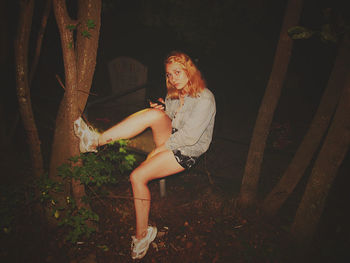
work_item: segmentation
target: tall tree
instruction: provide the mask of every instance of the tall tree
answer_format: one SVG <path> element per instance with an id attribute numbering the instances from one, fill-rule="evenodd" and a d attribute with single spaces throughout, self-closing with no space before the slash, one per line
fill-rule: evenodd
<path id="1" fill-rule="evenodd" d="M 292 50 L 293 42 L 288 35 L 288 29 L 297 25 L 302 11 L 303 0 L 289 0 L 287 4 L 286 11 L 282 26 L 279 40 L 277 46 L 272 69 L 265 93 L 260 107 L 255 125 L 246 163 L 240 192 L 239 204 L 243 207 L 251 206 L 256 200 L 259 177 L 267 138 L 275 109 L 276 109 L 287 70 Z"/>
<path id="2" fill-rule="evenodd" d="M 323 211 L 328 193 L 340 166 L 349 148 L 350 142 L 350 120 L 349 116 L 350 108 L 350 70 L 347 74 L 347 79 L 333 120 L 319 154 L 316 160 L 309 179 L 302 199 L 297 211 L 291 230 L 291 234 L 296 240 L 298 244 L 302 247 L 309 244 L 317 227 L 320 218 Z"/>
<path id="3" fill-rule="evenodd" d="M 69 157 L 79 154 L 78 142 L 78 138 L 74 135 L 73 126 L 74 121 L 80 116 L 86 104 L 92 81 L 95 68 L 100 29 L 101 0 L 78 0 L 77 19 L 73 20 L 69 15 L 65 0 L 53 0 L 53 6 L 55 15 L 61 38 L 61 46 L 63 55 L 65 75 L 64 95 L 59 108 L 57 117 L 53 143 L 49 174 L 51 178 L 57 178 L 57 168 L 68 160 Z M 84 195 L 85 191 L 83 187 L 79 182 L 73 181 L 72 186 L 73 194 L 77 201 L 79 207 L 83 206 L 80 197 Z"/>
<path id="4" fill-rule="evenodd" d="M 324 92 L 317 111 L 313 119 L 308 131 L 305 136 L 296 153 L 281 179 L 264 200 L 262 209 L 265 215 L 271 216 L 275 215 L 278 210 L 293 191 L 295 187 L 303 175 L 316 151 L 318 148 L 323 137 L 326 132 L 339 100 L 347 75 L 350 71 L 350 41 L 348 37 L 345 37 L 338 48 L 338 53 L 326 88 Z"/>
<path id="5" fill-rule="evenodd" d="M 28 51 L 34 5 L 35 1 L 33 0 L 20 0 L 20 16 L 15 44 L 15 54 L 16 76 L 17 95 L 19 104 L 19 108 L 23 124 L 27 137 L 33 169 L 33 173 L 37 176 L 43 175 L 44 169 L 41 148 L 41 144 L 38 133 L 32 109 L 29 85 L 28 56 Z"/>

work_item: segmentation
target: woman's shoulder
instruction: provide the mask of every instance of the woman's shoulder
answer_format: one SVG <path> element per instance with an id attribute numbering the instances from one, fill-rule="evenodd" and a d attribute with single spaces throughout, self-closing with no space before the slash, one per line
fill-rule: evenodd
<path id="1" fill-rule="evenodd" d="M 214 95 L 208 88 L 205 88 L 200 94 L 199 92 L 199 97 L 202 98 L 211 100 L 215 100 Z"/>

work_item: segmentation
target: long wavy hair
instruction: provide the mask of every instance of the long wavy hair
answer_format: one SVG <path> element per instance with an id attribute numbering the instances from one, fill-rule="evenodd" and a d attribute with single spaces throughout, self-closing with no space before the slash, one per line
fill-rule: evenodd
<path id="1" fill-rule="evenodd" d="M 187 95 L 191 97 L 198 97 L 199 93 L 205 89 L 206 85 L 205 81 L 203 78 L 201 73 L 195 65 L 189 56 L 182 52 L 178 51 L 174 51 L 169 54 L 165 60 L 164 65 L 166 66 L 169 64 L 176 63 L 180 65 L 185 72 L 189 80 L 187 85 L 183 89 L 179 90 L 171 84 L 168 78 L 166 76 L 166 84 L 168 93 L 167 97 L 171 99 L 178 99 L 180 95 Z"/>

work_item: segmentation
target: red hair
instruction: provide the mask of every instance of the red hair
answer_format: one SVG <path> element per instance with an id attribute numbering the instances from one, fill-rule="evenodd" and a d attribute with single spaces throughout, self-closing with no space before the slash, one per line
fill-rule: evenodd
<path id="1" fill-rule="evenodd" d="M 166 78 L 166 84 L 168 93 L 167 97 L 171 99 L 178 99 L 180 95 L 188 95 L 191 97 L 197 97 L 200 92 L 204 90 L 206 86 L 205 81 L 202 77 L 201 73 L 195 65 L 189 56 L 182 52 L 176 51 L 172 51 L 168 56 L 164 62 L 165 66 L 169 64 L 176 63 L 180 65 L 185 72 L 189 80 L 187 85 L 183 89 L 179 90 L 171 84 L 168 78 Z"/>

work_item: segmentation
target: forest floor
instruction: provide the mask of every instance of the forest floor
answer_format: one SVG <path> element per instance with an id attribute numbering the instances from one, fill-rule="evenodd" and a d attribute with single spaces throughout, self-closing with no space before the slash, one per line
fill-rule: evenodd
<path id="1" fill-rule="evenodd" d="M 227 190 L 228 186 L 200 171 L 194 170 L 169 177 L 166 181 L 167 191 L 165 197 L 160 197 L 158 181 L 150 182 L 150 188 L 152 195 L 152 202 L 150 218 L 150 224 L 158 227 L 158 234 L 142 262 L 287 262 L 282 260 L 285 255 L 281 250 L 284 243 L 285 233 L 280 224 L 264 223 L 254 211 L 248 216 L 242 216 L 235 207 L 235 197 Z M 68 230 L 62 227 L 57 231 L 51 231 L 34 211 L 34 206 L 29 205 L 16 212 L 15 226 L 7 233 L 1 233 L 1 262 L 104 262 L 132 262 L 130 255 L 130 246 L 131 236 L 134 232 L 135 220 L 131 189 L 127 177 L 112 187 L 107 187 L 110 192 L 109 197 L 98 197 L 92 203 L 93 210 L 99 215 L 98 232 L 88 239 L 84 238 L 73 244 L 64 240 Z"/>
<path id="2" fill-rule="evenodd" d="M 158 237 L 151 243 L 148 253 L 140 262 L 287 262 L 344 262 L 342 261 L 329 261 L 329 257 L 317 256 L 319 247 L 315 242 L 314 251 L 311 255 L 314 260 L 310 260 L 310 257 L 296 260 L 288 240 L 288 228 L 291 221 L 282 217 L 272 221 L 266 221 L 260 215 L 258 209 L 243 212 L 238 209 L 235 201 L 239 192 L 240 178 L 229 176 L 224 177 L 215 165 L 220 164 L 222 149 L 227 143 L 222 142 L 220 148 L 215 142 L 206 159 L 202 159 L 197 167 L 189 171 L 168 177 L 166 181 L 166 197 L 160 197 L 159 184 L 156 180 L 149 184 L 152 197 L 150 224 L 158 227 Z M 26 202 L 15 205 L 17 200 L 12 199 L 14 212 L 13 225 L 11 229 L 2 229 L 0 240 L 0 262 L 10 263 L 15 262 L 90 263 L 133 262 L 130 256 L 130 247 L 131 237 L 134 233 L 135 220 L 131 189 L 127 176 L 123 176 L 118 184 L 106 188 L 110 193 L 108 197 L 94 196 L 91 207 L 99 216 L 98 231 L 88 239 L 84 238 L 75 243 L 65 241 L 67 229 L 50 230 L 47 225 L 36 212 L 34 204 Z M 22 178 L 30 177 L 29 159 L 22 166 L 8 161 L 2 162 L 2 171 L 8 171 L 8 179 L 4 184 L 8 190 L 21 180 L 22 184 L 29 184 Z M 2 190 L 2 200 L 6 196 Z M 212 168 L 216 168 L 218 173 L 213 172 Z M 334 252 L 330 248 L 329 255 Z M 4 215 L 4 205 L 1 210 Z"/>

